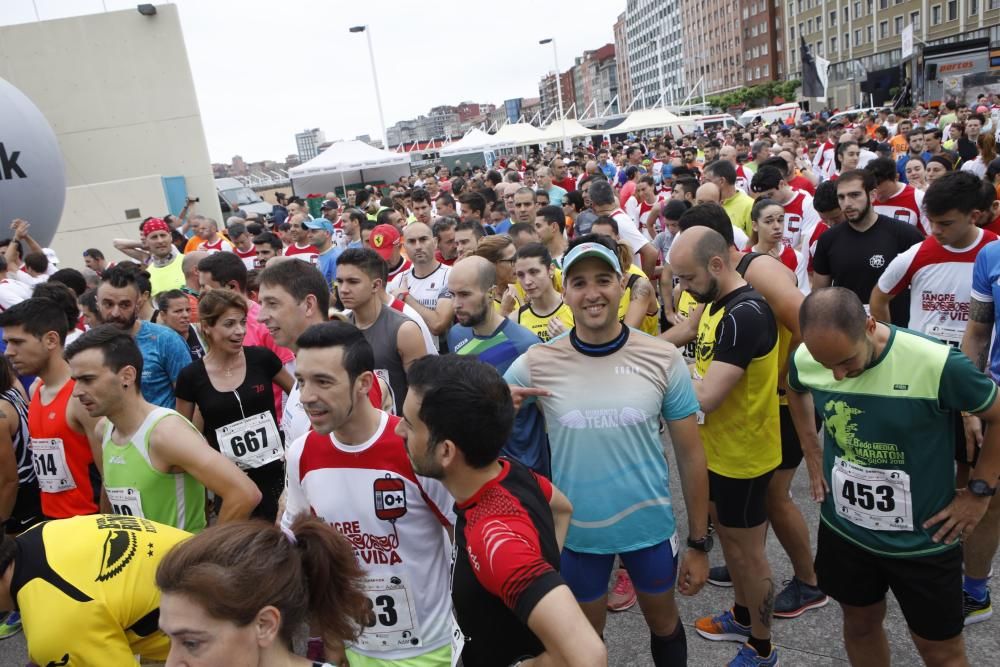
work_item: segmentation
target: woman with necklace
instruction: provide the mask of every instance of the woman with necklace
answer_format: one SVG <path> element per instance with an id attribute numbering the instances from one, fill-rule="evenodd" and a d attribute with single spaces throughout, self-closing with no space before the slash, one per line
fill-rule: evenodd
<path id="1" fill-rule="evenodd" d="M 274 522 L 278 511 L 278 500 L 284 484 L 284 439 L 277 425 L 272 382 L 288 393 L 293 387 L 292 378 L 277 356 L 267 348 L 243 345 L 246 332 L 247 304 L 240 294 L 224 289 L 204 292 L 198 305 L 203 338 L 208 347 L 208 354 L 185 368 L 178 378 L 176 389 L 176 410 L 189 419 L 193 419 L 195 408 L 199 409 L 204 424 L 203 431 L 208 442 L 240 467 L 260 489 L 263 497 L 253 515 Z"/>
<path id="2" fill-rule="evenodd" d="M 795 274 L 800 289 L 809 285 L 807 277 L 807 265 L 802 254 L 783 242 L 785 212 L 781 204 L 771 199 L 765 198 L 757 201 L 751 210 L 752 230 L 750 251 L 770 255 L 784 264 Z"/>

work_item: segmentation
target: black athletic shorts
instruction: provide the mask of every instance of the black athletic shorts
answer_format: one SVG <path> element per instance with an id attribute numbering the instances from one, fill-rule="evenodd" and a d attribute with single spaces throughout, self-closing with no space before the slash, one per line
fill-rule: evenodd
<path id="1" fill-rule="evenodd" d="M 783 470 L 796 469 L 801 462 L 803 457 L 800 440 L 794 426 L 788 405 L 779 405 L 781 447 L 782 457 L 778 469 Z"/>
<path id="2" fill-rule="evenodd" d="M 14 507 L 5 525 L 5 533 L 12 535 L 17 535 L 46 519 L 42 513 L 40 501 L 40 490 L 36 481 L 32 483 L 20 485 Z"/>
<path id="3" fill-rule="evenodd" d="M 877 555 L 851 543 L 821 522 L 818 533 L 815 567 L 820 589 L 839 602 L 850 606 L 865 607 L 881 602 L 890 589 L 897 599 L 910 630 L 919 637 L 933 641 L 944 641 L 959 635 L 964 628 L 962 549 L 958 546 L 930 556 L 895 558 Z"/>
<path id="4" fill-rule="evenodd" d="M 750 528 L 763 524 L 767 519 L 766 503 L 768 484 L 773 474 L 773 470 L 754 478 L 738 479 L 723 476 L 708 470 L 710 499 L 715 505 L 719 525 L 730 528 Z"/>
<path id="5" fill-rule="evenodd" d="M 955 439 L 955 462 L 963 464 L 967 464 L 970 468 L 975 466 L 978 461 L 979 451 L 978 447 L 974 449 L 972 460 L 969 462 L 966 446 L 966 441 L 964 427 L 964 418 L 958 413 L 956 416 Z"/>

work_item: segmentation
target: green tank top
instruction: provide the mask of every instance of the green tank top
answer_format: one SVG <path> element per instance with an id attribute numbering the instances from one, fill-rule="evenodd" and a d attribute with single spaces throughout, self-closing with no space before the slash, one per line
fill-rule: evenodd
<path id="1" fill-rule="evenodd" d="M 160 267 L 150 264 L 145 268 L 150 275 L 151 287 L 151 296 L 155 297 L 158 293 L 174 289 L 179 289 L 186 284 L 182 267 L 184 256 L 180 253 L 176 253 L 170 263 L 164 266 Z"/>
<path id="2" fill-rule="evenodd" d="M 104 433 L 102 447 L 105 486 L 114 514 L 138 516 L 194 533 L 201 531 L 206 526 L 204 486 L 188 473 L 163 473 L 154 468 L 150 460 L 149 441 L 153 428 L 164 418 L 173 415 L 184 418 L 174 410 L 159 407 L 151 411 L 129 442 L 122 446 L 110 439 L 114 427 L 109 420 Z M 185 419 L 186 423 L 193 429 L 193 425 Z"/>

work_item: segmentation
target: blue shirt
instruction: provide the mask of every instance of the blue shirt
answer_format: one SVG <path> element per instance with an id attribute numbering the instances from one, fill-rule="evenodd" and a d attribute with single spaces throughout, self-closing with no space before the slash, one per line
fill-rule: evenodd
<path id="1" fill-rule="evenodd" d="M 452 326 L 447 336 L 449 349 L 456 354 L 474 356 L 480 360 L 495 367 L 501 375 L 530 347 L 541 342 L 530 330 L 505 317 L 500 326 L 489 336 L 477 336 L 471 328 L 459 325 Z M 549 449 L 544 420 L 536 404 L 526 404 L 517 412 L 510 437 L 502 451 L 505 455 L 548 477 L 551 475 Z"/>
<path id="2" fill-rule="evenodd" d="M 325 278 L 328 285 L 332 286 L 336 278 L 336 268 L 337 262 L 342 251 L 334 245 L 331 248 L 317 256 L 317 266 Z"/>
<path id="3" fill-rule="evenodd" d="M 1000 382 L 1000 340 L 997 336 L 1000 331 L 1000 309 L 996 306 L 1000 299 L 1000 242 L 994 241 L 983 248 L 976 257 L 973 273 L 971 297 L 978 301 L 992 304 L 994 308 L 994 336 L 990 351 L 989 374 L 995 382 Z"/>
<path id="4" fill-rule="evenodd" d="M 143 360 L 141 383 L 141 391 L 144 399 L 155 405 L 173 409 L 175 405 L 174 386 L 182 369 L 191 363 L 191 355 L 187 344 L 181 336 L 170 328 L 143 320 L 135 337 L 135 341 L 140 350 Z"/>
<path id="5" fill-rule="evenodd" d="M 495 234 L 506 234 L 512 225 L 513 223 L 509 217 L 503 220 L 499 223 L 493 227 Z"/>
<path id="6" fill-rule="evenodd" d="M 548 191 L 550 205 L 562 206 L 562 198 L 568 193 L 565 189 L 554 184 Z"/>

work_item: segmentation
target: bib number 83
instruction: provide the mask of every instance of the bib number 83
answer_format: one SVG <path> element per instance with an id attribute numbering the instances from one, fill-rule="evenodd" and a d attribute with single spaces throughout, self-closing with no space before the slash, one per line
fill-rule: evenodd
<path id="1" fill-rule="evenodd" d="M 267 442 L 266 429 L 262 427 L 250 430 L 245 433 L 246 434 L 233 436 L 231 441 L 233 453 L 239 457 L 248 453 L 254 453 L 267 446 Z"/>
<path id="2" fill-rule="evenodd" d="M 848 479 L 844 481 L 841 496 L 851 504 L 865 510 L 871 510 L 876 509 L 881 512 L 892 512 L 896 506 L 893 487 L 888 485 L 875 485 L 856 482 Z"/>
<path id="3" fill-rule="evenodd" d="M 367 597 L 368 608 L 367 627 L 374 627 L 378 625 L 385 627 L 393 627 L 398 621 L 398 614 L 395 608 L 395 599 L 390 595 L 378 595 L 373 599 Z"/>

